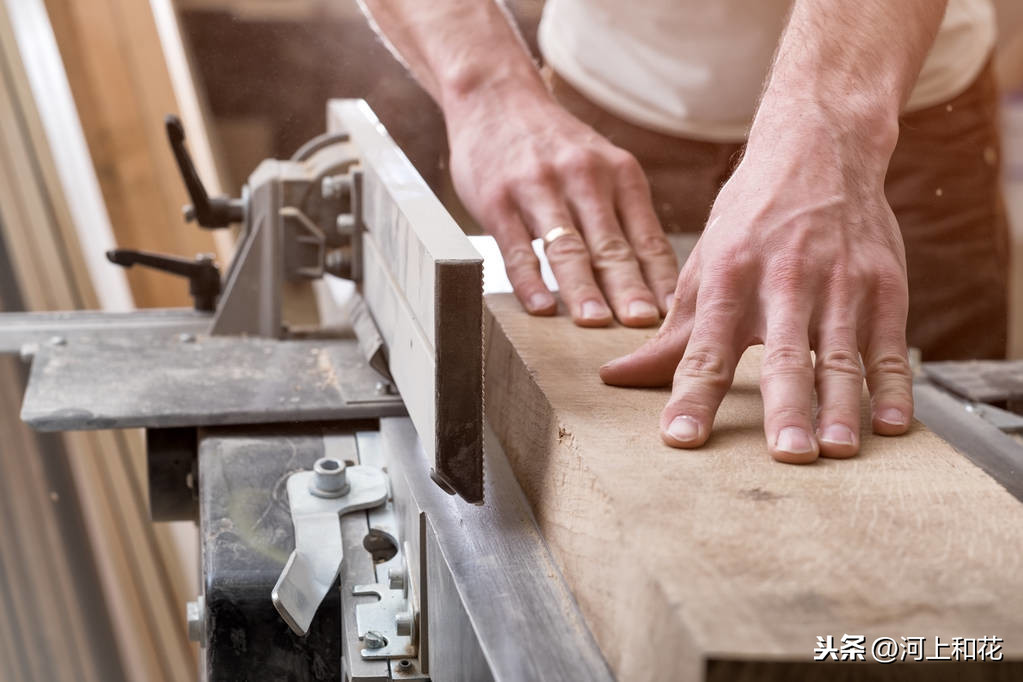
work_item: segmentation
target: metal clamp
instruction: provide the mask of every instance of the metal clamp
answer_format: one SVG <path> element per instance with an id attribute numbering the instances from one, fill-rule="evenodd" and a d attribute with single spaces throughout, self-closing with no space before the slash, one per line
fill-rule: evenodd
<path id="1" fill-rule="evenodd" d="M 271 593 L 272 602 L 283 619 L 296 634 L 303 636 L 307 633 L 315 613 L 338 576 L 343 558 L 340 518 L 342 514 L 374 507 L 384 503 L 389 495 L 386 475 L 379 469 L 363 465 L 346 466 L 345 462 L 332 458 L 321 458 L 315 463 L 313 471 L 303 471 L 289 475 L 287 488 L 295 538 L 295 547 Z"/>

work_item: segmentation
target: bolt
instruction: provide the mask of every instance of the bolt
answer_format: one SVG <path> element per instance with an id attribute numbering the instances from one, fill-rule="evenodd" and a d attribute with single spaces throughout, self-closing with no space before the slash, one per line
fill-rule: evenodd
<path id="1" fill-rule="evenodd" d="M 378 395 L 390 395 L 394 394 L 394 387 L 392 383 L 388 381 L 378 381 L 375 386 L 375 390 Z"/>
<path id="2" fill-rule="evenodd" d="M 181 333 L 178 337 L 179 341 L 183 343 L 192 343 L 196 341 L 195 335 L 190 333 Z"/>
<path id="3" fill-rule="evenodd" d="M 411 636 L 412 634 L 413 623 L 411 611 L 406 611 L 395 615 L 395 624 L 397 634 L 401 636 Z"/>
<path id="4" fill-rule="evenodd" d="M 399 667 L 404 670 L 411 668 L 412 664 L 410 660 L 406 659 L 399 660 Z"/>
<path id="5" fill-rule="evenodd" d="M 203 595 L 199 595 L 195 601 L 186 602 L 187 629 L 189 640 L 202 644 L 205 639 L 205 601 Z"/>
<path id="6" fill-rule="evenodd" d="M 391 567 L 388 570 L 389 587 L 393 590 L 397 590 L 404 589 L 404 585 L 405 579 L 404 572 L 401 568 Z"/>
<path id="7" fill-rule="evenodd" d="M 354 233 L 355 229 L 355 217 L 349 213 L 347 214 L 339 214 L 336 219 L 335 226 L 338 233 L 342 235 L 350 235 Z"/>
<path id="8" fill-rule="evenodd" d="M 330 498 L 340 497 L 346 494 L 350 487 L 347 481 L 345 461 L 328 457 L 324 457 L 316 461 L 313 469 L 314 475 L 309 487 L 311 493 L 319 497 Z"/>
<path id="9" fill-rule="evenodd" d="M 374 650 L 384 648 L 387 644 L 387 639 L 383 634 L 377 631 L 372 630 L 367 631 L 363 639 L 366 648 Z"/>
<path id="10" fill-rule="evenodd" d="M 350 192 L 351 186 L 351 180 L 349 176 L 342 175 L 324 177 L 321 183 L 321 197 L 327 200 L 336 200 L 342 198 Z"/>
<path id="11" fill-rule="evenodd" d="M 66 345 L 67 341 L 63 336 L 54 336 L 49 339 L 49 344 L 52 346 L 62 346 Z"/>

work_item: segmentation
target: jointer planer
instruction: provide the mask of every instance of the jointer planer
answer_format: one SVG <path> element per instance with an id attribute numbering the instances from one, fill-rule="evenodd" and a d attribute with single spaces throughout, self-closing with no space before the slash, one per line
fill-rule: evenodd
<path id="1" fill-rule="evenodd" d="M 200 529 L 201 593 L 188 607 L 187 628 L 199 645 L 202 680 L 549 680 L 611 680 L 611 676 L 549 552 L 499 445 L 487 430 L 483 413 L 483 261 L 363 101 L 337 100 L 328 105 L 328 132 L 300 148 L 289 161 L 266 160 L 251 174 L 240 198 L 208 197 L 189 157 L 179 121 L 167 118 L 169 139 L 193 202 L 185 216 L 208 230 L 240 225 L 237 253 L 223 277 L 211 255 L 192 259 L 121 249 L 106 254 L 119 267 L 154 267 L 187 278 L 195 308 L 111 313 L 92 311 L 0 315 L 0 353 L 19 354 L 31 365 L 21 418 L 39 431 L 145 428 L 151 515 L 154 521 L 193 519 Z M 312 327 L 289 323 L 282 298 L 296 282 L 320 282 L 330 274 L 335 295 L 319 287 L 323 324 Z"/>
<path id="2" fill-rule="evenodd" d="M 39 431 L 145 428 L 151 514 L 154 521 L 195 520 L 200 530 L 201 592 L 187 607 L 188 632 L 201 646 L 201 679 L 553 681 L 614 679 L 536 523 L 509 463 L 483 415 L 483 260 L 362 101 L 344 100 L 328 105 L 328 131 L 285 161 L 267 160 L 254 171 L 239 199 L 208 197 L 189 159 L 179 122 L 168 120 L 169 138 L 193 201 L 186 216 L 209 230 L 241 224 L 236 255 L 224 276 L 212 257 L 182 258 L 121 249 L 107 255 L 119 267 L 153 266 L 187 278 L 194 309 L 106 313 L 91 311 L 0 315 L 0 353 L 19 354 L 32 364 L 21 416 Z M 1023 432 L 1018 403 L 1023 373 L 1017 364 L 926 364 L 916 386 L 917 416 L 1022 500 L 1023 447 L 1004 433 Z M 284 294 L 303 281 L 318 285 L 321 324 L 305 327 L 288 320 Z M 502 277 L 495 245 L 487 242 L 488 280 Z"/>

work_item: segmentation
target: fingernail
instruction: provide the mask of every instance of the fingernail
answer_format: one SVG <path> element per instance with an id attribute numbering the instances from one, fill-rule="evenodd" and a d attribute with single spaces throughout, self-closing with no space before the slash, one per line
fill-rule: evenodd
<path id="1" fill-rule="evenodd" d="M 851 430 L 847 427 L 841 424 L 832 424 L 825 429 L 821 436 L 821 440 L 830 444 L 843 445 L 854 445 L 854 436 Z"/>
<path id="2" fill-rule="evenodd" d="M 624 356 L 623 357 L 615 358 L 602 365 L 601 369 L 609 369 L 613 368 L 622 360 Z"/>
<path id="3" fill-rule="evenodd" d="M 786 452 L 792 454 L 805 454 L 813 451 L 813 445 L 806 431 L 798 427 L 785 427 L 779 432 L 776 443 L 776 448 L 780 451 Z"/>
<path id="4" fill-rule="evenodd" d="M 676 440 L 682 443 L 688 443 L 697 440 L 700 434 L 700 425 L 694 418 L 683 415 L 677 416 L 672 420 L 667 429 L 667 433 Z"/>
<path id="5" fill-rule="evenodd" d="M 631 318 L 646 319 L 659 317 L 659 311 L 654 305 L 648 302 L 640 300 L 634 300 L 628 304 L 628 313 Z"/>
<path id="6" fill-rule="evenodd" d="M 879 412 L 877 416 L 878 420 L 893 426 L 903 426 L 907 423 L 905 417 L 902 411 L 897 408 L 885 408 Z"/>
<path id="7" fill-rule="evenodd" d="M 550 295 L 542 293 L 534 293 L 528 300 L 528 307 L 531 312 L 548 308 L 553 303 Z"/>
<path id="8" fill-rule="evenodd" d="M 592 320 L 603 319 L 609 316 L 610 312 L 604 304 L 598 301 L 590 300 L 583 303 L 581 307 L 581 318 Z"/>

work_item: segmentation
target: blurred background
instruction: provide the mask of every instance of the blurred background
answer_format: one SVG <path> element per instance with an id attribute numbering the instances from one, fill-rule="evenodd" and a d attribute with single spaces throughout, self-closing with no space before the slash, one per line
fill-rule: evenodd
<path id="1" fill-rule="evenodd" d="M 325 128 L 325 101 L 335 97 L 364 97 L 428 182 L 469 232 L 478 230 L 456 201 L 446 166 L 446 137 L 439 110 L 374 35 L 354 0 L 0 0 L 0 309 L 10 311 L 101 307 L 109 310 L 190 304 L 182 281 L 151 271 L 122 271 L 103 262 L 102 252 L 113 244 L 185 255 L 214 251 L 223 261 L 231 256 L 230 236 L 198 231 L 181 220 L 180 207 L 188 202 L 162 128 L 164 113 L 180 112 L 198 168 L 212 193 L 238 194 L 248 175 L 264 157 L 285 158 Z M 142 434 L 101 432 L 45 436 L 26 430 L 17 419 L 26 367 L 10 358 L 0 360 L 0 661 L 0 680 L 194 680 L 197 656 L 185 633 L 185 603 L 197 594 L 197 540 L 192 523 L 149 523 Z M 1023 358 L 1023 174 L 1023 2 L 997 0 L 1001 33 L 995 62 L 1003 90 L 1004 184 L 1013 231 L 1014 259 L 1010 355 Z M 543 0 L 509 0 L 509 6 L 533 50 Z"/>

